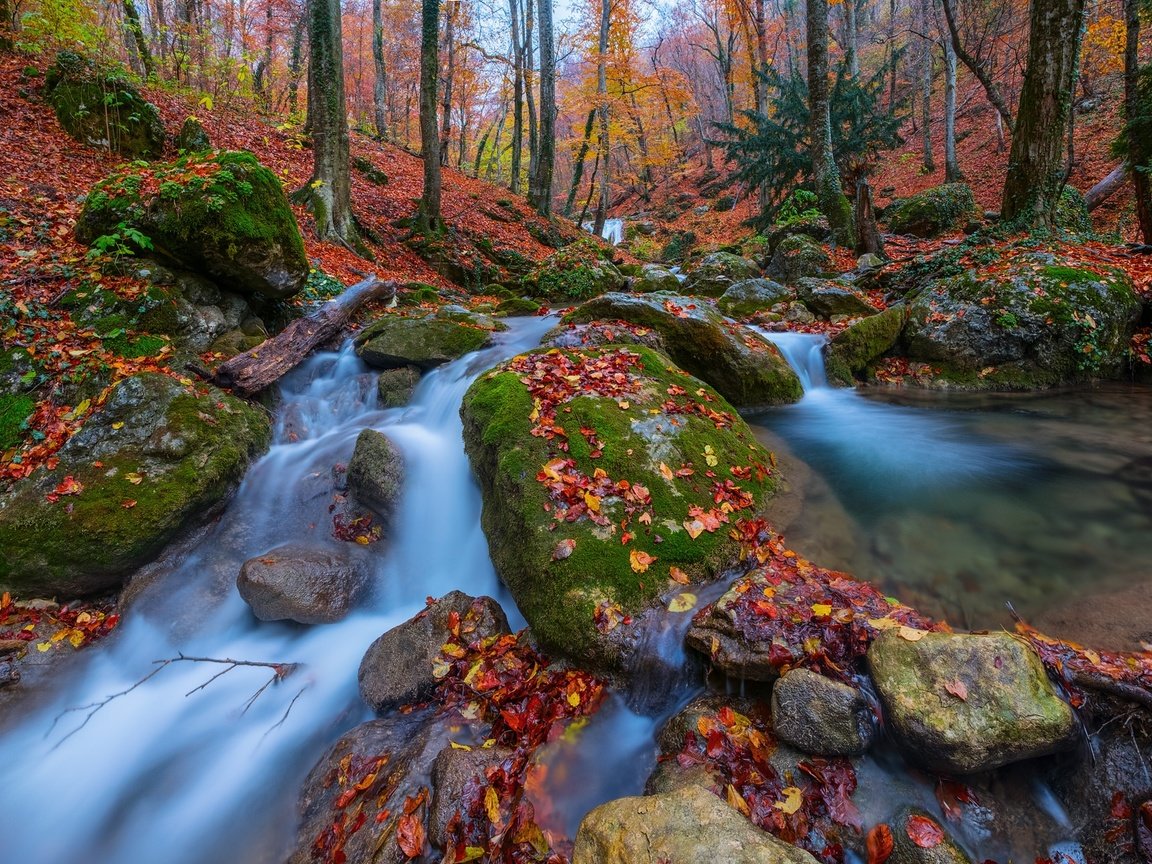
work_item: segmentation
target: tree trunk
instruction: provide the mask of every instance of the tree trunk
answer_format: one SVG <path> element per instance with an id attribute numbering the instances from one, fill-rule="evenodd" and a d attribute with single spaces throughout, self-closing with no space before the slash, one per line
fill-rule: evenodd
<path id="1" fill-rule="evenodd" d="M 146 77 L 151 78 L 155 73 L 155 65 L 144 34 L 139 13 L 134 0 L 123 0 L 123 7 L 125 18 L 125 25 L 130 35 L 139 61 Z M 0 29 L 6 32 L 11 26 L 11 12 L 9 0 L 0 0 Z M 3 47 L 3 34 L 0 32 L 0 47 Z M 6 50 L 11 50 L 10 44 Z M 8 7 L 6 15 L 4 9 Z"/>
<path id="2" fill-rule="evenodd" d="M 878 228 L 873 204 L 872 193 L 869 181 L 862 177 L 857 182 L 854 219 L 857 237 L 855 250 L 857 254 L 864 254 L 868 253 L 880 255 L 884 254 L 883 242 Z"/>
<path id="3" fill-rule="evenodd" d="M 419 107 L 422 154 L 424 170 L 424 185 L 419 207 L 418 221 L 419 229 L 425 233 L 439 232 L 441 225 L 441 173 L 436 110 L 439 68 L 439 22 L 440 0 L 422 0 L 422 28 Z"/>
<path id="4" fill-rule="evenodd" d="M 923 166 L 925 173 L 935 172 L 935 165 L 931 132 L 931 99 L 933 79 L 933 63 L 932 44 L 925 35 L 921 36 L 922 51 L 921 60 L 922 105 L 921 121 Z M 929 27 L 929 0 L 920 0 L 920 11 L 919 23 L 921 34 L 927 34 Z"/>
<path id="5" fill-rule="evenodd" d="M 307 24 L 307 11 L 305 11 L 294 25 L 292 47 L 288 67 L 289 76 L 288 97 L 288 105 L 290 113 L 295 114 L 298 109 L 298 99 L 299 85 L 303 63 L 304 36 Z"/>
<path id="6" fill-rule="evenodd" d="M 267 4 L 265 12 L 265 37 L 264 50 L 254 72 L 253 83 L 254 94 L 261 110 L 265 113 L 269 113 L 273 107 L 268 79 L 271 69 L 273 54 L 275 29 L 272 25 L 273 13 L 273 5 Z"/>
<path id="7" fill-rule="evenodd" d="M 597 112 L 594 107 L 588 114 L 581 143 L 575 159 L 572 178 L 563 212 L 564 217 L 571 217 L 579 187 L 582 181 L 584 168 L 588 152 L 590 148 L 590 141 L 595 122 Z"/>
<path id="8" fill-rule="evenodd" d="M 1144 244 L 1152 244 L 1152 177 L 1148 173 L 1152 168 L 1152 142 L 1145 140 L 1135 141 L 1130 135 L 1128 161 L 1136 170 L 1132 170 L 1137 220 Z M 1125 0 L 1126 31 L 1125 54 L 1125 112 L 1129 122 L 1139 114 L 1141 98 L 1139 76 L 1140 0 Z"/>
<path id="9" fill-rule="evenodd" d="M 536 165 L 536 171 L 531 180 L 529 200 L 540 216 L 549 217 L 551 212 L 555 155 L 556 90 L 555 46 L 553 30 L 553 0 L 538 0 L 540 61 L 540 107 L 539 150 Z"/>
<path id="10" fill-rule="evenodd" d="M 1084 196 L 1086 209 L 1091 212 L 1101 205 L 1116 192 L 1123 187 L 1130 178 L 1132 173 L 1129 164 L 1125 161 L 1116 166 L 1108 175 L 1092 187 Z"/>
<path id="11" fill-rule="evenodd" d="M 510 189 L 513 194 L 519 194 L 521 187 L 524 118 L 523 114 L 524 94 L 524 54 L 519 32 L 519 0 L 510 0 L 511 26 L 514 72 L 513 117 Z"/>
<path id="12" fill-rule="evenodd" d="M 388 139 L 387 95 L 388 85 L 388 77 L 384 54 L 382 0 L 373 0 L 373 23 L 372 50 L 374 66 L 374 84 L 373 97 L 374 117 L 377 134 L 383 141 Z"/>
<path id="13" fill-rule="evenodd" d="M 852 209 L 844 195 L 832 147 L 828 73 L 828 0 L 808 0 L 806 18 L 808 52 L 809 134 L 813 181 L 821 210 L 828 219 L 837 243 L 851 247 L 855 245 Z"/>
<path id="14" fill-rule="evenodd" d="M 450 157 L 452 104 L 455 70 L 455 19 L 459 2 L 449 2 L 446 9 L 445 22 L 445 38 L 446 56 L 443 91 L 441 97 L 440 166 L 447 166 Z"/>
<path id="15" fill-rule="evenodd" d="M 13 7 L 12 0 L 0 0 L 0 51 L 13 51 L 15 46 L 13 20 Z"/>
<path id="16" fill-rule="evenodd" d="M 957 58 L 949 39 L 943 38 L 942 43 L 945 65 L 945 183 L 953 183 L 963 181 L 963 174 L 959 166 L 956 150 L 956 126 L 957 94 L 956 90 Z"/>
<path id="17" fill-rule="evenodd" d="M 1010 154 L 1000 217 L 1004 223 L 1018 222 L 1023 228 L 1047 228 L 1065 181 L 1064 146 L 1070 113 L 1084 19 L 1085 0 L 1032 0 L 1028 56 Z"/>
<path id="18" fill-rule="evenodd" d="M 957 0 L 941 0 L 953 49 L 957 57 L 981 83 L 990 104 L 996 109 L 1004 125 L 1011 131 L 1013 124 L 1013 118 L 1009 108 L 998 88 L 980 61 L 966 50 L 961 41 L 957 24 L 954 4 Z"/>
<path id="19" fill-rule="evenodd" d="M 898 59 L 895 48 L 897 0 L 889 0 L 889 17 L 887 39 L 887 50 L 889 65 L 888 73 L 889 77 L 888 113 L 890 117 L 895 115 L 896 110 L 898 67 Z"/>
<path id="20" fill-rule="evenodd" d="M 598 44 L 597 67 L 597 89 L 599 124 L 599 159 L 601 171 L 600 184 L 600 197 L 596 212 L 593 233 L 597 236 L 601 235 L 607 216 L 610 200 L 610 118 L 607 94 L 607 56 L 611 19 L 611 0 L 601 0 L 601 13 Z"/>
<path id="21" fill-rule="evenodd" d="M 249 397 L 269 387 L 304 360 L 311 351 L 329 341 L 342 332 L 354 312 L 364 303 L 373 299 L 395 297 L 398 283 L 378 279 L 375 275 L 371 275 L 352 286 L 308 316 L 294 321 L 280 333 L 258 346 L 223 363 L 216 369 L 212 380 L 217 384 L 243 397 Z"/>
<path id="22" fill-rule="evenodd" d="M 340 0 L 308 0 L 307 6 L 309 51 L 308 88 L 309 123 L 313 146 L 313 173 L 309 183 L 294 196 L 309 203 L 314 215 L 318 239 L 338 242 L 366 258 L 369 254 L 359 237 L 351 207 L 350 146 L 344 78 Z"/>
<path id="23" fill-rule="evenodd" d="M 528 169 L 529 184 L 536 173 L 539 148 L 537 113 L 535 90 L 535 55 L 534 44 L 535 20 L 533 0 L 524 0 L 525 17 L 524 44 L 525 72 L 525 97 L 527 112 L 529 162 Z"/>
<path id="24" fill-rule="evenodd" d="M 845 65 L 849 74 L 854 77 L 859 75 L 860 69 L 858 55 L 858 30 L 856 0 L 844 0 L 843 4 L 845 15 Z"/>

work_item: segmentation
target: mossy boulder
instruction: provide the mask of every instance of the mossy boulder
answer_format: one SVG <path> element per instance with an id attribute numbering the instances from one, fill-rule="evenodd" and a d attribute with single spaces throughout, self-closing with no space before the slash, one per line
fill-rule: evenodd
<path id="1" fill-rule="evenodd" d="M 449 362 L 488 344 L 494 331 L 505 329 L 505 325 L 482 316 L 443 310 L 439 312 L 410 316 L 388 312 L 356 336 L 356 353 L 370 366 L 384 370 L 408 366 L 424 370 Z"/>
<path id="2" fill-rule="evenodd" d="M 761 275 L 760 268 L 754 261 L 729 252 L 716 252 L 705 256 L 690 272 L 682 288 L 683 293 L 709 297 L 720 297 L 733 285 L 741 281 L 755 278 Z"/>
<path id="3" fill-rule="evenodd" d="M 779 303 L 793 299 L 795 295 L 793 290 L 770 279 L 755 278 L 737 282 L 727 289 L 717 302 L 717 306 L 722 313 L 731 318 L 742 319 L 751 317 L 757 313 L 767 310 Z"/>
<path id="4" fill-rule="evenodd" d="M 381 371 L 378 377 L 377 388 L 379 405 L 383 408 L 389 408 L 402 407 L 408 404 L 420 380 L 420 370 L 414 367 L 405 366 Z"/>
<path id="5" fill-rule="evenodd" d="M 678 586 L 669 575 L 697 584 L 714 579 L 738 558 L 738 544 L 728 535 L 731 524 L 758 511 L 776 483 L 766 470 L 770 457 L 724 397 L 652 350 L 637 346 L 609 346 L 597 349 L 540 351 L 519 356 L 479 378 L 466 393 L 462 409 L 465 445 L 483 493 L 483 523 L 496 567 L 542 646 L 604 671 L 624 670 L 638 634 L 627 617 L 664 608 L 661 595 Z M 719 512 L 723 501 L 732 512 Z"/>
<path id="6" fill-rule="evenodd" d="M 791 285 L 801 278 L 823 276 L 832 270 L 832 259 L 823 246 L 808 236 L 801 234 L 792 234 L 781 241 L 776 247 L 768 268 L 769 277 Z"/>
<path id="7" fill-rule="evenodd" d="M 1014 255 L 1008 263 L 989 270 L 967 272 L 937 280 L 911 299 L 903 339 L 908 356 L 940 368 L 940 383 L 980 389 L 1032 389 L 1088 379 L 1114 377 L 1123 369 L 1129 341 L 1142 307 L 1127 273 L 1104 263 L 1070 266 L 1050 253 L 1036 252 Z"/>
<path id="8" fill-rule="evenodd" d="M 553 301 L 564 302 L 580 301 L 608 292 L 622 290 L 626 285 L 626 278 L 604 255 L 604 251 L 599 244 L 590 239 L 582 238 L 558 250 L 536 266 L 523 280 L 525 290 L 532 295 Z"/>
<path id="9" fill-rule="evenodd" d="M 71 51 L 60 51 L 46 77 L 46 98 L 55 111 L 60 124 L 72 138 L 90 145 L 105 148 L 131 159 L 149 159 L 162 155 L 166 134 L 157 109 L 143 98 L 136 87 L 123 72 L 98 68 L 91 60 Z"/>
<path id="10" fill-rule="evenodd" d="M 884 709 L 886 728 L 912 759 L 927 769 L 947 774 L 971 774 L 1070 748 L 1076 742 L 1077 722 L 1071 707 L 1056 693 L 1038 656 L 1031 647 L 1007 632 L 977 635 L 917 631 L 915 640 L 896 628 L 883 631 L 871 645 L 866 658 Z"/>
<path id="11" fill-rule="evenodd" d="M 150 560 L 180 531 L 224 501 L 238 483 L 252 458 L 268 445 L 271 424 L 264 412 L 212 388 L 200 393 L 160 374 L 139 374 L 118 383 L 105 404 L 58 453 L 59 464 L 52 470 L 42 469 L 18 483 L 0 502 L 0 588 L 21 596 L 56 595 L 69 597 L 95 594 L 116 588 L 133 570 Z"/>
<path id="12" fill-rule="evenodd" d="M 358 436 L 352 457 L 347 466 L 347 484 L 349 492 L 361 503 L 370 507 L 383 517 L 390 517 L 398 507 L 404 479 L 404 465 L 401 453 L 384 434 L 372 429 L 364 429 Z"/>
<path id="13" fill-rule="evenodd" d="M 541 309 L 541 305 L 527 298 L 519 297 L 513 297 L 503 300 L 495 309 L 495 314 L 510 317 L 535 315 Z"/>
<path id="14" fill-rule="evenodd" d="M 798 235 L 804 235 L 819 243 L 824 243 L 831 239 L 832 234 L 828 219 L 821 214 L 815 213 L 804 214 L 774 226 L 766 232 L 766 236 L 769 252 L 774 252 L 780 243 L 789 236 Z"/>
<path id="15" fill-rule="evenodd" d="M 644 264 L 640 275 L 634 277 L 631 283 L 631 290 L 636 293 L 650 293 L 658 291 L 667 291 L 678 292 L 680 288 L 680 279 L 670 269 L 658 264 Z"/>
<path id="16" fill-rule="evenodd" d="M 196 117 L 190 116 L 185 119 L 175 140 L 176 150 L 186 153 L 194 153 L 212 150 L 212 142 L 202 123 Z"/>
<path id="17" fill-rule="evenodd" d="M 301 290 L 308 280 L 309 266 L 299 229 L 278 177 L 249 153 L 229 152 L 189 154 L 171 163 L 144 169 L 132 168 L 98 183 L 89 194 L 76 226 L 77 239 L 89 245 L 102 236 L 121 235 L 127 245 L 163 258 L 214 281 L 224 290 L 276 299 L 290 296 Z M 146 240 L 134 239 L 125 233 L 125 227 L 139 232 Z"/>
<path id="18" fill-rule="evenodd" d="M 855 322 L 833 338 L 825 350 L 825 365 L 829 382 L 843 386 L 853 386 L 857 375 L 862 375 L 875 360 L 891 349 L 897 343 L 905 322 L 905 306 L 898 305 Z"/>
<path id="19" fill-rule="evenodd" d="M 925 190 L 895 204 L 888 215 L 889 228 L 892 233 L 928 238 L 962 227 L 976 212 L 976 203 L 970 187 L 962 183 L 951 183 Z"/>
<path id="20" fill-rule="evenodd" d="M 852 317 L 872 316 L 877 311 L 862 293 L 854 288 L 850 283 L 842 280 L 831 280 L 809 277 L 796 280 L 796 295 L 805 306 L 816 315 L 825 318 L 841 315 Z"/>
<path id="21" fill-rule="evenodd" d="M 577 323 L 622 321 L 658 332 L 667 356 L 690 373 L 707 382 L 739 408 L 752 408 L 798 401 L 803 393 L 799 380 L 777 349 L 752 331 L 727 321 L 711 306 L 686 297 L 661 293 L 653 295 L 608 294 L 582 305 L 567 315 L 564 322 Z"/>

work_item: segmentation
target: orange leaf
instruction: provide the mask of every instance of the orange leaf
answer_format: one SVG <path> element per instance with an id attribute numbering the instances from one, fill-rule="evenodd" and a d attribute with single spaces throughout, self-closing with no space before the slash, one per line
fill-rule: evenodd
<path id="1" fill-rule="evenodd" d="M 879 824 L 872 828 L 868 833 L 866 842 L 868 854 L 867 864 L 885 864 L 893 852 L 894 840 L 890 827 L 886 824 Z"/>
<path id="2" fill-rule="evenodd" d="M 639 573 L 645 572 L 651 564 L 655 562 L 657 558 L 639 549 L 633 549 L 630 554 L 630 564 L 634 572 Z"/>
<path id="3" fill-rule="evenodd" d="M 405 855 L 410 859 L 416 858 L 422 855 L 425 843 L 425 829 L 422 821 L 410 813 L 399 818 L 396 835 L 398 845 Z"/>

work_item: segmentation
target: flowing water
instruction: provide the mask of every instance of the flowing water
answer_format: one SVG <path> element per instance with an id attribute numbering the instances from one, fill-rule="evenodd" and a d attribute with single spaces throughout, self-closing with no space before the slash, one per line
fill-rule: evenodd
<path id="1" fill-rule="evenodd" d="M 624 241 L 624 220 L 617 218 L 611 218 L 605 220 L 600 236 L 611 244 L 617 245 Z M 584 222 L 581 227 L 587 231 L 592 232 L 594 227 L 594 222 Z"/>

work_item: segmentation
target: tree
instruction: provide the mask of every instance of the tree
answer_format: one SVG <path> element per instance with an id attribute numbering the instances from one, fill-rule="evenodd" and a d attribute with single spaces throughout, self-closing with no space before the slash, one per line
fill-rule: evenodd
<path id="1" fill-rule="evenodd" d="M 530 181 L 529 201 L 540 215 L 547 217 L 551 211 L 555 150 L 556 118 L 556 78 L 555 45 L 553 31 L 553 0 L 539 0 L 540 98 L 539 150 L 534 173 Z"/>
<path id="2" fill-rule="evenodd" d="M 12 0 L 0 0 L 0 51 L 11 51 L 14 49 L 13 26 L 13 9 Z"/>
<path id="3" fill-rule="evenodd" d="M 372 0 L 373 15 L 372 48 L 374 71 L 373 103 L 375 124 L 378 136 L 386 140 L 388 136 L 387 101 L 388 79 L 384 51 L 382 0 Z"/>
<path id="4" fill-rule="evenodd" d="M 599 135 L 600 195 L 592 232 L 598 236 L 602 234 L 610 202 L 610 158 L 611 154 L 610 141 L 610 112 L 608 100 L 607 79 L 608 46 L 611 23 L 611 0 L 601 0 L 597 61 L 597 88 L 596 86 Z"/>
<path id="5" fill-rule="evenodd" d="M 317 237 L 338 242 L 359 254 L 367 256 L 368 252 L 360 239 L 351 205 L 350 146 L 344 78 L 340 0 L 307 0 L 309 57 L 308 72 L 308 115 L 312 138 L 314 159 L 312 179 L 296 196 L 310 204 L 315 220 Z"/>
<path id="6" fill-rule="evenodd" d="M 1001 220 L 1028 228 L 1048 228 L 1067 177 L 1064 152 L 1084 22 L 1085 0 L 1031 0 L 1030 27 L 1026 68 L 1013 135 L 1001 209 Z"/>
<path id="7" fill-rule="evenodd" d="M 1126 0 L 1125 5 L 1125 127 L 1115 147 L 1118 154 L 1125 157 L 1132 170 L 1137 220 L 1143 241 L 1152 245 L 1152 65 L 1140 70 L 1138 65 L 1141 6 L 1146 9 L 1152 5 L 1148 0 Z"/>
<path id="8" fill-rule="evenodd" d="M 133 52 L 140 64 L 141 69 L 145 77 L 152 77 L 155 73 L 155 65 L 142 27 L 139 13 L 134 0 L 123 0 L 125 24 L 131 38 Z M 4 17 L 4 7 L 8 0 L 0 0 L 0 28 L 6 29 L 9 25 L 10 14 Z"/>
<path id="9" fill-rule="evenodd" d="M 421 152 L 424 170 L 424 184 L 418 212 L 418 228 L 425 233 L 435 233 L 441 231 L 441 187 L 440 144 L 437 122 L 437 99 L 439 68 L 439 32 L 440 0 L 422 0 L 420 69 L 419 82 L 419 103 Z"/>
<path id="10" fill-rule="evenodd" d="M 843 193 L 839 172 L 833 154 L 828 78 L 828 0 L 808 0 L 806 17 L 807 31 L 809 121 L 808 126 L 812 180 L 821 210 L 828 219 L 836 242 L 849 246 L 855 246 L 852 208 Z"/>

